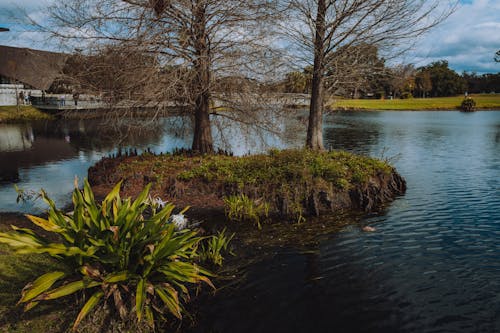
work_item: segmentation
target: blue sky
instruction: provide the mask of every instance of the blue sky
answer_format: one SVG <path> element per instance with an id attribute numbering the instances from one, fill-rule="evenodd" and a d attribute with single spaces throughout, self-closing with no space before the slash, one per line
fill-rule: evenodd
<path id="1" fill-rule="evenodd" d="M 425 65 L 438 60 L 447 60 L 451 68 L 459 72 L 465 71 L 481 73 L 495 73 L 500 72 L 500 63 L 495 63 L 493 59 L 495 52 L 500 49 L 500 0 L 462 0 L 459 7 L 446 21 L 418 40 L 412 49 L 398 60 L 404 63 L 412 63 L 417 67 Z M 43 9 L 53 0 L 0 0 L 0 27 L 9 27 L 11 32 L 0 32 L 0 45 L 35 48 L 49 50 L 55 49 L 45 35 L 29 31 L 12 17 L 21 13 L 15 6 L 23 7 L 31 16 L 42 22 L 45 14 Z"/>

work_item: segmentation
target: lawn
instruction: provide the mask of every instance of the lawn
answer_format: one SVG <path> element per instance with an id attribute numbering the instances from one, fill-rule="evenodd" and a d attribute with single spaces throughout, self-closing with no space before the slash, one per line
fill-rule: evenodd
<path id="1" fill-rule="evenodd" d="M 68 325 L 68 321 L 71 317 L 66 314 L 70 311 L 67 302 L 61 302 L 57 304 L 48 305 L 43 304 L 29 312 L 23 314 L 23 306 L 15 306 L 21 295 L 21 291 L 24 286 L 46 271 L 48 267 L 53 268 L 58 268 L 57 263 L 52 259 L 45 255 L 23 255 L 15 253 L 5 245 L 1 244 L 0 247 L 0 332 L 24 333 L 29 332 L 62 332 Z M 0 231 L 5 231 L 10 230 L 9 224 L 13 224 L 23 227 L 28 224 L 27 220 L 22 217 L 11 214 L 0 214 Z"/>
<path id="2" fill-rule="evenodd" d="M 338 99 L 331 101 L 330 105 L 332 109 L 355 109 L 378 110 L 456 110 L 460 105 L 464 98 L 461 94 L 460 96 L 451 97 L 429 98 L 396 99 L 392 100 L 387 99 L 383 100 L 367 99 L 357 99 L 353 100 L 347 99 Z M 500 94 L 482 94 L 480 95 L 469 95 L 475 100 L 477 109 L 496 109 L 500 110 Z"/>
<path id="3" fill-rule="evenodd" d="M 53 116 L 42 112 L 36 108 L 32 106 L 26 106 L 22 105 L 20 106 L 0 106 L 0 123 L 3 122 L 28 121 L 26 120 L 48 120 L 53 119 Z"/>

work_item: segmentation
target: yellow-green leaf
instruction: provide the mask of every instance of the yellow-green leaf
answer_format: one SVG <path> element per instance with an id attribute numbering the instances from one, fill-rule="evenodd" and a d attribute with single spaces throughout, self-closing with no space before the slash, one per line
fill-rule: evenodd
<path id="1" fill-rule="evenodd" d="M 141 278 L 138 283 L 137 287 L 136 296 L 136 312 L 139 323 L 141 321 L 145 298 L 145 280 Z"/>
<path id="2" fill-rule="evenodd" d="M 123 271 L 123 272 L 112 273 L 108 275 L 104 278 L 104 282 L 109 283 L 114 283 L 124 281 L 128 279 L 129 275 L 127 271 Z"/>
<path id="3" fill-rule="evenodd" d="M 154 330 L 154 315 L 152 310 L 151 307 L 146 305 L 144 308 L 145 312 L 145 316 L 147 324 Z"/>
<path id="4" fill-rule="evenodd" d="M 48 220 L 35 216 L 27 214 L 25 216 L 32 222 L 45 230 L 51 232 L 59 232 L 62 230 L 59 226 L 52 222 Z"/>
<path id="5" fill-rule="evenodd" d="M 181 311 L 180 310 L 180 306 L 177 293 L 174 288 L 171 287 L 167 289 L 157 288 L 156 287 L 156 291 L 166 306 L 173 315 L 180 319 L 182 319 Z"/>
<path id="6" fill-rule="evenodd" d="M 91 288 L 100 285 L 101 283 L 93 281 L 88 282 L 83 280 L 72 282 L 67 284 L 48 292 L 42 294 L 35 298 L 35 300 L 50 300 L 55 299 L 69 295 L 86 288 Z"/>
<path id="7" fill-rule="evenodd" d="M 75 331 L 77 327 L 83 318 L 98 304 L 102 297 L 103 297 L 104 293 L 103 291 L 98 291 L 92 295 L 82 308 L 77 317 L 73 326 L 73 331 Z"/>
<path id="8" fill-rule="evenodd" d="M 119 181 L 121 182 L 118 182 L 112 190 L 112 191 L 108 193 L 108 194 L 103 201 L 104 202 L 111 202 L 113 199 L 118 198 L 121 186 L 123 181 Z"/>
<path id="9" fill-rule="evenodd" d="M 21 299 L 20 298 L 19 303 L 23 303 L 29 301 L 47 290 L 58 280 L 65 276 L 65 272 L 56 271 L 54 272 L 50 272 L 43 275 L 36 279 L 30 287 L 23 291 Z"/>

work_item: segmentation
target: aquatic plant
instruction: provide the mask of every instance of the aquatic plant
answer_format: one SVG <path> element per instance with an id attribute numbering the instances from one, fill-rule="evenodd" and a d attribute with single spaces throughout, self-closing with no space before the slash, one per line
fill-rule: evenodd
<path id="1" fill-rule="evenodd" d="M 261 229 L 261 221 L 263 221 L 269 217 L 269 209 L 270 205 L 267 203 L 262 201 L 258 202 L 251 199 L 245 194 L 240 194 L 238 195 L 231 195 L 224 198 L 225 210 L 226 215 L 230 220 L 237 221 L 248 221 L 252 222 L 256 225 Z"/>
<path id="2" fill-rule="evenodd" d="M 235 235 L 233 232 L 230 236 L 226 235 L 226 227 L 222 231 L 218 231 L 217 235 L 213 235 L 209 237 L 201 243 L 200 254 L 200 259 L 203 261 L 209 261 L 216 265 L 221 266 L 223 262 L 224 258 L 223 254 L 228 253 L 234 255 L 228 248 L 229 244 Z"/>
<path id="3" fill-rule="evenodd" d="M 24 304 L 26 312 L 44 301 L 49 301 L 77 293 L 86 300 L 73 325 L 75 330 L 83 318 L 104 303 L 113 308 L 122 320 L 127 320 L 132 316 L 137 323 L 145 323 L 153 328 L 157 319 L 165 319 L 168 313 L 180 319 L 184 311 L 183 304 L 188 298 L 189 285 L 198 286 L 204 283 L 214 287 L 210 279 L 211 273 L 194 263 L 199 258 L 198 247 L 202 239 L 196 231 L 188 230 L 176 231 L 176 225 L 168 221 L 175 206 L 168 202 L 160 210 L 158 205 L 152 206 L 148 197 L 150 185 L 146 186 L 134 201 L 120 198 L 120 182 L 116 185 L 100 204 L 96 202 L 89 183 L 85 180 L 83 191 L 75 187 L 73 194 L 73 213 L 65 213 L 56 208 L 55 204 L 43 190 L 40 195 L 49 206 L 46 219 L 27 214 L 30 221 L 50 234 L 60 235 L 60 241 L 55 241 L 27 228 L 12 227 L 12 232 L 0 232 L 0 242 L 8 245 L 20 254 L 48 254 L 65 264 L 66 269 L 46 272 L 24 288 L 19 303 Z"/>

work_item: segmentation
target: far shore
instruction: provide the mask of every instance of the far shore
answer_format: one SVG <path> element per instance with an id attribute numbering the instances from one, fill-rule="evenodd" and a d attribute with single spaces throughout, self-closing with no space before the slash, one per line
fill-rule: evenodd
<path id="1" fill-rule="evenodd" d="M 398 99 L 331 99 L 327 104 L 328 108 L 332 110 L 351 111 L 455 111 L 460 110 L 460 106 L 465 97 L 463 94 L 458 96 L 450 97 L 420 98 Z M 475 110 L 500 110 L 500 94 L 473 94 L 468 96 L 476 102 Z"/>
<path id="2" fill-rule="evenodd" d="M 450 111 L 460 111 L 460 106 L 465 96 L 461 95 L 452 97 L 420 98 L 398 99 L 351 99 L 331 98 L 326 104 L 326 109 L 333 112 L 340 111 Z M 106 110 L 96 110 L 85 111 L 81 110 L 67 111 L 56 114 L 44 112 L 33 106 L 0 106 L 0 123 L 15 122 L 21 122 L 39 120 L 52 120 L 58 117 L 71 118 L 97 118 L 106 115 Z M 469 95 L 476 103 L 475 110 L 480 111 L 500 110 L 500 94 L 474 94 Z M 309 105 L 288 105 L 287 107 L 294 109 L 306 109 Z M 178 114 L 180 110 L 174 109 L 170 109 L 163 115 Z M 145 110 L 136 111 L 132 113 L 137 116 Z M 149 110 L 146 114 L 151 115 Z"/>

